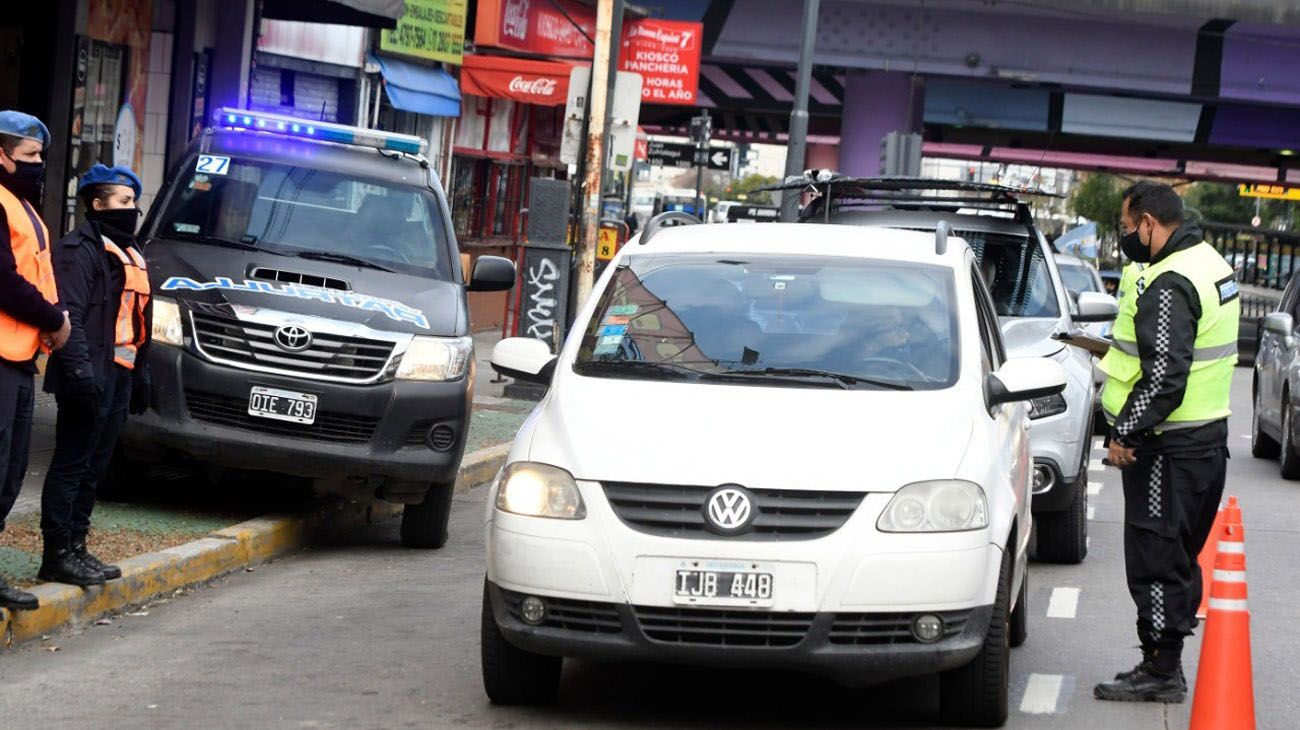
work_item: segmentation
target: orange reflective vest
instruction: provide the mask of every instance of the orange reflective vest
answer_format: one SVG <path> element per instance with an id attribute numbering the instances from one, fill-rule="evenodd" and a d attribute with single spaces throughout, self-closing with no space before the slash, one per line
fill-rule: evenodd
<path id="1" fill-rule="evenodd" d="M 36 287 L 48 302 L 55 304 L 58 299 L 52 263 L 48 230 L 31 204 L 0 186 L 0 205 L 7 218 L 12 251 L 18 273 Z M 0 358 L 14 362 L 30 361 L 40 349 L 45 349 L 41 342 L 38 328 L 0 312 Z"/>
<path id="2" fill-rule="evenodd" d="M 151 294 L 145 260 L 133 246 L 124 250 L 105 236 L 103 240 L 105 250 L 122 262 L 125 279 L 114 330 L 114 362 L 127 369 L 134 369 L 138 348 L 146 341 L 145 313 Z"/>

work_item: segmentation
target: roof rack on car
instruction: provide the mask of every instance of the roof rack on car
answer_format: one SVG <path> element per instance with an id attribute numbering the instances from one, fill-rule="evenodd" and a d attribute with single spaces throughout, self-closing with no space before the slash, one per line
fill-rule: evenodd
<path id="1" fill-rule="evenodd" d="M 1010 212 L 1019 217 L 1028 211 L 1022 211 L 1024 197 L 1065 197 L 1059 194 L 1029 187 L 1015 187 L 986 183 L 911 177 L 848 177 L 826 170 L 811 170 L 800 176 L 792 176 L 778 184 L 762 187 L 757 191 L 812 191 L 818 196 L 801 212 L 800 220 L 808 221 L 820 213 L 826 221 L 832 212 L 852 208 L 884 208 L 955 211 L 964 208 Z"/>
<path id="2" fill-rule="evenodd" d="M 693 225 L 703 223 L 698 218 L 682 211 L 665 211 L 651 218 L 647 223 L 639 241 L 640 246 L 646 244 L 661 228 L 682 225 Z"/>

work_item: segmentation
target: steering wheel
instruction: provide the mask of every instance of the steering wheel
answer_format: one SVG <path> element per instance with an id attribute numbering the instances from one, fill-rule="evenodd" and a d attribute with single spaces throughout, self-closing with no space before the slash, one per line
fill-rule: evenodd
<path id="1" fill-rule="evenodd" d="M 872 363 L 882 363 L 894 369 L 898 372 L 901 372 L 924 381 L 929 381 L 930 377 L 923 372 L 910 362 L 887 357 L 869 357 L 860 361 L 860 365 L 866 366 Z"/>
<path id="2" fill-rule="evenodd" d="M 395 261 L 400 263 L 411 264 L 412 262 L 406 254 L 392 247 L 380 244 L 375 244 L 367 247 L 366 251 L 381 252 L 392 254 L 386 260 L 391 261 Z"/>

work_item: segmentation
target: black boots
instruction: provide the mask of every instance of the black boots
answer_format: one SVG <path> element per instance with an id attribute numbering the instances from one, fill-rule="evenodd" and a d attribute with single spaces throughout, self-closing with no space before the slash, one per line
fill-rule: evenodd
<path id="1" fill-rule="evenodd" d="M 101 573 L 105 580 L 113 580 L 121 577 L 121 572 L 120 568 L 114 565 L 109 565 L 104 563 L 88 551 L 83 539 L 82 541 L 74 541 L 71 548 L 72 553 L 86 566 Z"/>
<path id="2" fill-rule="evenodd" d="M 47 548 L 38 573 L 38 578 L 44 581 L 57 582 L 84 587 L 102 585 L 105 581 L 104 574 L 86 564 L 68 547 L 52 551 Z"/>
<path id="3" fill-rule="evenodd" d="M 1094 687 L 1094 696 L 1098 699 L 1112 701 L 1178 703 L 1184 702 L 1187 691 L 1187 684 L 1182 670 L 1179 653 L 1160 649 L 1143 649 L 1144 660 L 1133 669 L 1117 674 L 1114 680 L 1100 683 Z"/>
<path id="4" fill-rule="evenodd" d="M 0 607 L 22 610 L 35 610 L 40 606 L 36 595 L 21 591 L 7 584 L 4 580 L 0 578 Z"/>

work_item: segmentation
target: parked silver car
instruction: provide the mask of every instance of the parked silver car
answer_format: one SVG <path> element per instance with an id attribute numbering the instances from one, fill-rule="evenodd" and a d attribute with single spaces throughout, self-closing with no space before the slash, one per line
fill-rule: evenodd
<path id="1" fill-rule="evenodd" d="M 1281 475 L 1288 479 L 1300 479 L 1300 450 L 1296 447 L 1300 441 L 1296 432 L 1296 408 L 1300 401 L 1297 388 L 1300 384 L 1300 333 L 1296 329 L 1296 320 L 1300 312 L 1300 277 L 1293 277 L 1286 288 L 1277 311 L 1268 314 L 1263 318 L 1254 366 L 1253 388 L 1252 455 L 1258 458 L 1279 458 Z"/>

